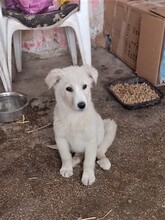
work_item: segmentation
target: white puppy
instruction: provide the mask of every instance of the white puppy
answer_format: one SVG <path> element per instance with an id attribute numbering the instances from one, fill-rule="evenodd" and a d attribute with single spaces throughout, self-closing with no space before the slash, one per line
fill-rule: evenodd
<path id="1" fill-rule="evenodd" d="M 111 166 L 109 159 L 105 155 L 106 151 L 112 143 L 115 137 L 117 126 L 113 120 L 108 119 L 102 120 L 102 119 L 95 109 L 91 99 L 91 92 L 92 82 L 97 82 L 98 74 L 97 70 L 90 66 L 85 65 L 80 67 L 76 66 L 67 67 L 62 69 L 53 69 L 48 75 L 45 80 L 49 88 L 54 87 L 55 90 L 56 104 L 54 112 L 54 126 L 55 138 L 62 162 L 62 166 L 59 173 L 64 177 L 70 177 L 73 173 L 73 166 L 80 162 L 80 158 L 76 155 L 72 158 L 71 152 L 80 153 L 84 153 L 84 164 L 82 178 L 82 183 L 85 185 L 91 185 L 95 180 L 94 170 L 96 158 L 99 160 L 97 161 L 101 168 L 105 170 L 109 170 Z"/>

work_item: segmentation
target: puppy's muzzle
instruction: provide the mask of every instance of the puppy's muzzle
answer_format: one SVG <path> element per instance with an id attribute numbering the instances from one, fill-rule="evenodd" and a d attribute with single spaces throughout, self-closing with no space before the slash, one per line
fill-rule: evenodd
<path id="1" fill-rule="evenodd" d="M 79 102 L 78 105 L 77 105 L 80 110 L 84 110 L 86 106 L 86 103 L 84 102 Z"/>

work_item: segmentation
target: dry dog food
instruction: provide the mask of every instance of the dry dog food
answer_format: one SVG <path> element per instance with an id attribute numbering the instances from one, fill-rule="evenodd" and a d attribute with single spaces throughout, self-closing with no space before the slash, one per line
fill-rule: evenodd
<path id="1" fill-rule="evenodd" d="M 113 86 L 111 86 L 111 89 L 122 102 L 126 104 L 133 104 L 142 103 L 148 101 L 155 100 L 153 99 L 159 98 L 159 95 L 148 85 L 144 82 L 143 83 L 129 84 L 128 83 L 120 84 L 120 83 Z"/>

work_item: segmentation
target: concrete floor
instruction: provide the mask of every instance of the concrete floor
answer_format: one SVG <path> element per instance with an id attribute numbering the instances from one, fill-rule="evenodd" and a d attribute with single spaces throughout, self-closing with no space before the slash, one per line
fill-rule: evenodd
<path id="1" fill-rule="evenodd" d="M 99 48 L 93 48 L 92 52 L 93 66 L 97 68 L 99 72 L 99 77 L 98 84 L 93 90 L 93 99 L 96 108 L 103 118 L 109 117 L 115 119 L 118 125 L 118 129 L 116 139 L 107 154 L 111 161 L 112 167 L 110 171 L 103 171 L 96 164 L 96 181 L 92 186 L 86 187 L 81 184 L 82 165 L 78 165 L 74 170 L 74 174 L 71 178 L 67 179 L 60 176 L 59 171 L 61 163 L 58 152 L 56 150 L 48 148 L 48 145 L 54 143 L 54 137 L 52 125 L 52 116 L 54 104 L 54 96 L 52 90 L 48 91 L 44 81 L 44 78 L 51 69 L 57 67 L 64 67 L 70 65 L 71 61 L 69 56 L 64 56 L 42 60 L 38 60 L 34 56 L 25 54 L 24 59 L 23 72 L 15 75 L 15 80 L 13 83 L 13 90 L 23 92 L 27 94 L 30 100 L 28 111 L 26 118 L 29 122 L 25 124 L 17 122 L 0 124 L 0 220 L 75 220 L 96 217 L 90 219 L 119 220 L 165 220 L 165 100 L 163 99 L 161 104 L 152 107 L 131 111 L 125 109 L 106 91 L 105 87 L 107 83 L 115 79 L 132 75 L 132 71 L 115 57 L 104 50 Z M 40 130 L 34 130 L 43 126 L 48 126 Z M 165 88 L 162 86 L 161 90 L 165 93 Z M 1 86 L 0 91 L 4 91 Z"/>

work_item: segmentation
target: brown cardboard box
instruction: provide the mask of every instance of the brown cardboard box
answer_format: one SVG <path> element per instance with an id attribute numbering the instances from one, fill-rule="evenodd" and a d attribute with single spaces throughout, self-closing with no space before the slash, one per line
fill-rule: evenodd
<path id="1" fill-rule="evenodd" d="M 162 60 L 164 42 L 165 38 L 164 39 L 165 25 L 165 1 L 163 1 L 161 5 L 158 6 L 158 5 L 150 10 L 154 13 L 150 14 L 146 14 L 142 16 L 142 19 L 140 33 L 139 46 L 137 62 L 137 69 L 136 71 L 138 75 L 143 77 L 147 79 L 155 85 L 161 84 L 160 79 L 160 74 L 159 76 L 161 62 Z"/>
<path id="2" fill-rule="evenodd" d="M 143 14 L 148 12 L 149 4 L 149 3 L 144 0 L 131 1 L 129 0 L 105 0 L 105 6 L 106 10 L 105 17 L 105 23 L 104 28 L 105 34 L 109 33 L 111 42 L 110 49 L 110 51 L 118 57 L 134 70 L 136 69 L 136 65 L 138 48 L 140 32 L 141 18 Z M 109 12 L 111 14 L 108 14 L 108 10 Z"/>
<path id="3" fill-rule="evenodd" d="M 165 0 L 136 0 L 132 1 L 128 0 L 104 0 L 105 9 L 104 16 L 104 32 L 102 36 L 109 36 L 110 40 L 110 51 L 118 57 L 129 66 L 133 69 L 136 70 L 138 75 L 146 78 L 155 85 L 159 83 L 159 72 L 162 55 L 162 49 L 164 36 L 165 16 Z"/>

